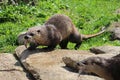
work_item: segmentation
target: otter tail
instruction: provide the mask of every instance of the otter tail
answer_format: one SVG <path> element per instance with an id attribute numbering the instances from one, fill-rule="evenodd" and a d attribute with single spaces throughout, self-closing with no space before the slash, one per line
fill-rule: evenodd
<path id="1" fill-rule="evenodd" d="M 105 32 L 107 30 L 105 29 L 107 28 L 103 27 L 100 32 L 96 33 L 97 34 L 86 35 L 82 35 L 82 39 L 85 40 L 99 35 Z"/>

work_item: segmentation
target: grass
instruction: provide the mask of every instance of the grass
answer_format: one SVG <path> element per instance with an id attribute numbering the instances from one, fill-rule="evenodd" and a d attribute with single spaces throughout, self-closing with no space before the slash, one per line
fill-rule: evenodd
<path id="1" fill-rule="evenodd" d="M 120 15 L 118 15 L 114 14 L 115 10 L 119 8 L 120 8 L 120 1 L 118 0 L 39 0 L 38 4 L 35 6 L 29 6 L 21 4 L 21 5 L 16 6 L 8 5 L 0 7 L 0 51 L 1 53 L 6 52 L 14 52 L 14 49 L 18 46 L 17 43 L 17 35 L 21 32 L 26 31 L 29 27 L 37 25 L 42 24 L 51 16 L 57 13 L 68 15 L 72 20 L 73 22 L 82 34 L 90 34 L 97 33 L 103 25 L 104 26 L 105 26 L 115 21 L 120 21 Z M 109 35 L 111 35 L 107 32 L 103 34 L 94 38 L 84 41 L 79 49 L 86 50 L 92 47 L 104 45 L 114 45 L 119 46 L 120 44 L 120 42 L 118 41 L 109 41 Z M 71 43 L 69 43 L 68 48 L 73 49 L 75 44 Z"/>

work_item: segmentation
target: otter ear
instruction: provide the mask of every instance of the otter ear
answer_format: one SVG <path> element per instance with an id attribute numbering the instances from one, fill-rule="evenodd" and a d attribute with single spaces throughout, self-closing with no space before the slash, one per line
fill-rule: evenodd
<path id="1" fill-rule="evenodd" d="M 24 40 L 25 42 L 24 37 L 25 36 L 27 32 L 24 32 L 20 33 L 17 37 L 17 41 L 19 45 L 24 45 Z"/>

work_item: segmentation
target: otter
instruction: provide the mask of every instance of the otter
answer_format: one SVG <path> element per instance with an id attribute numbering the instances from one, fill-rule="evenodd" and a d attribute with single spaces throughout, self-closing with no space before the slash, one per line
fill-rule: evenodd
<path id="1" fill-rule="evenodd" d="M 76 61 L 68 57 L 63 57 L 63 61 L 66 65 L 67 66 L 72 68 L 80 72 L 81 74 L 82 72 L 89 73 L 93 73 L 99 76 L 100 77 L 105 79 L 106 80 L 120 80 L 120 54 L 118 55 L 108 59 L 101 57 L 90 57 L 81 61 Z"/>
<path id="2" fill-rule="evenodd" d="M 104 29 L 101 31 L 95 34 L 87 35 L 80 34 L 76 27 L 75 26 L 72 22 L 72 21 L 68 16 L 61 14 L 56 14 L 54 15 L 49 19 L 44 24 L 40 26 L 36 26 L 29 28 L 27 32 L 25 33 L 24 37 L 24 41 L 25 45 L 28 43 L 30 43 L 30 47 L 27 49 L 34 49 L 38 46 L 40 45 L 45 46 L 49 46 L 46 48 L 51 49 L 53 49 L 59 44 L 62 49 L 67 49 L 67 46 L 68 42 L 76 43 L 75 47 L 73 48 L 77 49 L 79 48 L 83 40 L 90 39 L 88 38 L 94 37 L 103 33 L 104 31 L 105 33 L 105 29 Z"/>

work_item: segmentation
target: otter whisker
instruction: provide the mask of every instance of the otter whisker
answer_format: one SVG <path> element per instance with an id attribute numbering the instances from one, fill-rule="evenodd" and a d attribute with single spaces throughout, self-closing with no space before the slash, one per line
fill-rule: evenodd
<path id="1" fill-rule="evenodd" d="M 79 70 L 78 75 L 79 78 L 80 76 L 83 71 L 81 70 Z"/>
<path id="2" fill-rule="evenodd" d="M 24 44 L 27 49 L 27 43 L 29 42 L 25 40 L 24 43 Z"/>

